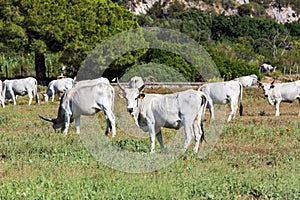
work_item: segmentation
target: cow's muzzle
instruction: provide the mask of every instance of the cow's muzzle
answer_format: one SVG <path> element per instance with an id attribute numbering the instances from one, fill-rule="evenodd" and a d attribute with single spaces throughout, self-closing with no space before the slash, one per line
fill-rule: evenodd
<path id="1" fill-rule="evenodd" d="M 133 108 L 128 108 L 127 110 L 131 115 L 133 111 Z"/>

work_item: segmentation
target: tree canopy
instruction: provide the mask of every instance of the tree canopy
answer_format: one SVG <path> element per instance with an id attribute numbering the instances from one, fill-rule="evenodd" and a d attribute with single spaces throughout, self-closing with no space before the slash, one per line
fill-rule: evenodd
<path id="1" fill-rule="evenodd" d="M 137 21 L 134 15 L 127 10 L 109 1 L 103 0 L 74 0 L 70 1 L 64 0 L 50 0 L 46 1 L 32 0 L 3 0 L 0 5 L 0 14 L 2 17 L 0 20 L 0 39 L 1 53 L 7 55 L 14 53 L 34 53 L 37 76 L 38 79 L 45 80 L 45 61 L 44 54 L 48 52 L 61 52 L 60 62 L 71 68 L 71 72 L 75 73 L 86 56 L 95 46 L 107 38 L 117 33 L 138 27 Z"/>

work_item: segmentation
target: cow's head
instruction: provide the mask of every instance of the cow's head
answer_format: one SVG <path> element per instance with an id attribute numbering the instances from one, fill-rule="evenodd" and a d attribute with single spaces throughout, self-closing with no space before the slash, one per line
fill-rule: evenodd
<path id="1" fill-rule="evenodd" d="M 127 111 L 137 120 L 139 112 L 139 107 L 142 100 L 145 96 L 144 92 L 143 94 L 142 92 L 145 86 L 146 85 L 143 85 L 138 88 L 128 88 L 124 89 L 117 81 L 119 87 L 121 90 L 122 95 L 126 100 Z"/>
<path id="2" fill-rule="evenodd" d="M 264 92 L 264 96 L 268 98 L 269 103 L 272 105 L 274 105 L 275 102 L 272 94 L 274 87 L 275 87 L 274 82 L 274 81 L 271 83 L 260 83 L 260 86 L 263 88 Z"/>
<path id="3" fill-rule="evenodd" d="M 249 76 L 252 78 L 252 86 L 258 86 L 259 84 L 258 78 L 257 75 L 253 74 Z"/>

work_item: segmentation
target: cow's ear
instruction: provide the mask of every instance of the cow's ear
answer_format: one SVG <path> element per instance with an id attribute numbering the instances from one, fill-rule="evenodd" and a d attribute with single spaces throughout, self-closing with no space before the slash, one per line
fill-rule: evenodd
<path id="1" fill-rule="evenodd" d="M 143 94 L 139 94 L 138 98 L 141 100 L 145 97 L 145 94 L 141 93 Z"/>

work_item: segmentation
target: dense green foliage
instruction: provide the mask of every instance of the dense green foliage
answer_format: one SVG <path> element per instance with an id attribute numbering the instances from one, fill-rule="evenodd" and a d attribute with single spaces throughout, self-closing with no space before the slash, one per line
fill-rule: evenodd
<path id="1" fill-rule="evenodd" d="M 49 77 L 58 72 L 62 65 L 68 65 L 68 75 L 74 76 L 85 58 L 96 45 L 118 33 L 138 27 L 156 27 L 172 29 L 187 35 L 205 48 L 214 60 L 222 76 L 228 79 L 252 73 L 258 74 L 258 67 L 263 63 L 269 63 L 277 67 L 279 72 L 290 71 L 294 73 L 300 61 L 300 26 L 299 22 L 283 24 L 278 24 L 265 14 L 265 8 L 269 7 L 270 1 L 252 1 L 248 4 L 238 6 L 238 15 L 231 16 L 219 15 L 210 10 L 206 12 L 194 9 L 185 10 L 184 5 L 177 1 L 169 4 L 167 19 L 163 18 L 162 9 L 165 4 L 159 1 L 151 8 L 147 14 L 136 17 L 127 10 L 116 4 L 105 0 L 89 1 L 48 1 L 44 2 L 24 0 L 20 1 L 5 1 L 1 4 L 0 13 L 3 17 L 0 20 L 0 47 L 2 71 L 2 76 L 7 75 L 3 67 L 9 66 L 8 72 L 9 76 L 23 76 L 35 74 L 32 66 L 42 62 L 32 57 L 46 54 L 46 57 L 39 57 L 46 60 L 46 65 L 43 70 Z M 120 76 L 133 67 L 150 63 L 154 63 L 169 66 L 182 73 L 187 81 L 199 81 L 203 78 L 194 70 L 192 64 L 180 55 L 155 49 L 146 51 L 135 51 L 129 52 L 111 63 L 109 68 L 103 74 L 108 77 Z M 216 4 L 221 5 L 225 8 L 230 8 L 236 5 L 235 1 L 204 1 L 209 5 Z M 297 11 L 299 1 L 276 1 L 276 7 L 291 5 Z M 14 67 L 7 65 L 13 60 L 30 60 L 30 62 L 16 62 Z M 94 63 L 97 69 L 103 67 L 104 61 Z M 127 5 L 127 1 L 116 1 L 121 5 Z M 46 58 L 54 58 L 49 63 Z"/>
<path id="2" fill-rule="evenodd" d="M 283 72 L 284 67 L 291 68 L 297 67 L 300 61 L 299 56 L 299 35 L 300 27 L 299 22 L 284 25 L 278 24 L 272 20 L 261 18 L 251 18 L 247 16 L 241 16 L 237 15 L 231 16 L 219 15 L 192 9 L 175 13 L 173 13 L 173 16 L 167 19 L 160 18 L 152 14 L 139 16 L 139 22 L 141 26 L 157 26 L 177 30 L 189 36 L 201 44 L 209 53 L 212 57 L 220 71 L 221 75 L 227 79 L 231 79 L 240 76 L 254 73 L 258 75 L 258 68 L 263 63 L 269 63 L 276 67 L 279 71 Z M 172 65 L 172 61 L 168 64 Z"/>
<path id="3" fill-rule="evenodd" d="M 114 3 L 104 0 L 90 1 L 92 0 L 82 1 L 50 0 L 48 1 L 38 1 L 22 0 L 20 1 L 5 1 L 1 3 L 0 12 L 1 17 L 0 22 L 0 38 L 1 53 L 7 57 L 11 57 L 19 54 L 24 57 L 27 53 L 34 52 L 36 56 L 61 52 L 59 59 L 60 63 L 69 66 L 70 75 L 76 73 L 81 63 L 90 51 L 98 44 L 116 33 L 139 27 L 133 14 Z M 43 69 L 43 57 L 41 63 L 35 62 L 36 67 L 40 67 L 37 72 Z"/>

